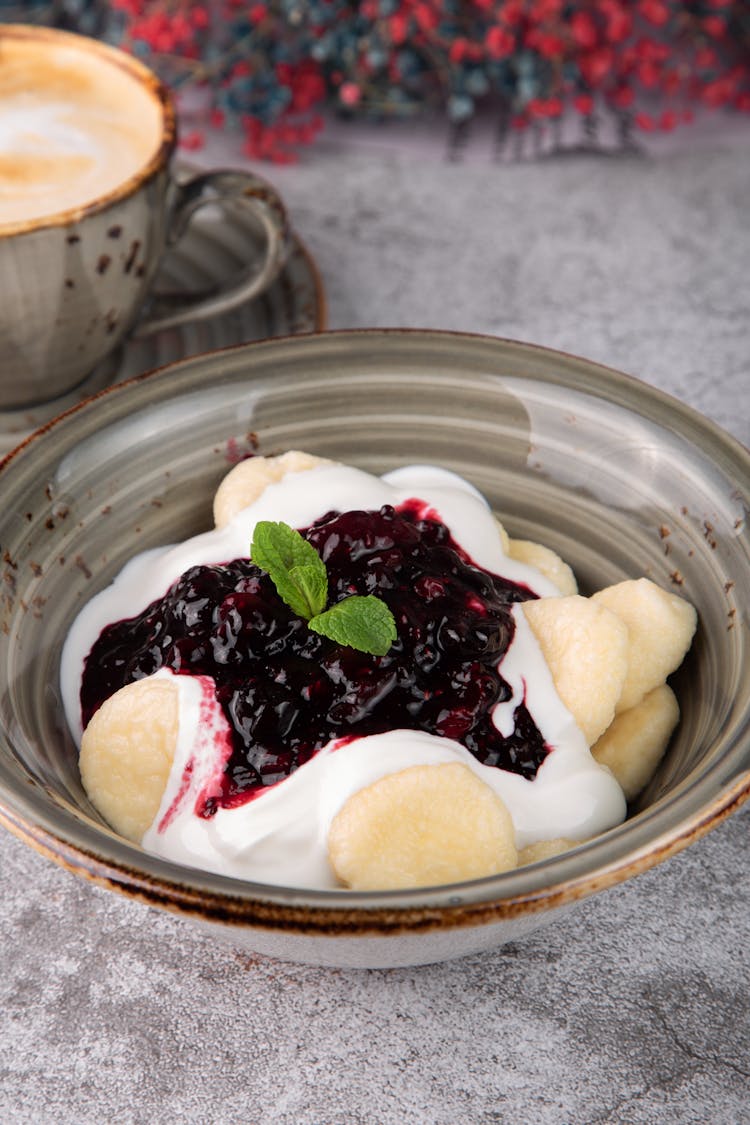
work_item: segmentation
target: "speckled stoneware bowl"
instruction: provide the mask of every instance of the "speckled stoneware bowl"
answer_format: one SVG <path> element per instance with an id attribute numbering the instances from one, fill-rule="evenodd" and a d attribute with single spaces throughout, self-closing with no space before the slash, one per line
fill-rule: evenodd
<path id="1" fill-rule="evenodd" d="M 750 475 L 748 451 L 689 409 L 629 377 L 570 356 L 501 340 L 431 332 L 373 331 L 313 336 L 256 344 L 192 359 L 114 389 L 61 417 L 10 456 L 0 470 L 2 554 L 0 820 L 8 829 L 69 869 L 143 902 L 175 911 L 250 950 L 282 958 L 336 966 L 395 966 L 448 959 L 517 939 L 589 895 L 635 875 L 686 846 L 738 807 L 750 792 L 750 697 L 746 608 L 750 601 L 750 544 L 744 503 Z M 694 601 L 701 621 L 692 652 L 676 680 L 683 718 L 663 765 L 625 824 L 554 860 L 471 883 L 396 893 L 314 892 L 234 881 L 157 860 L 118 837 L 103 824 L 81 790 L 74 747 L 65 729 L 58 685 L 60 650 L 67 628 L 83 602 L 107 583 L 133 552 L 209 527 L 213 491 L 233 460 L 256 447 L 261 454 L 299 448 L 378 471 L 417 461 L 439 463 L 468 477 L 487 495 L 513 535 L 546 542 L 574 565 L 583 591 L 643 573 Z"/>

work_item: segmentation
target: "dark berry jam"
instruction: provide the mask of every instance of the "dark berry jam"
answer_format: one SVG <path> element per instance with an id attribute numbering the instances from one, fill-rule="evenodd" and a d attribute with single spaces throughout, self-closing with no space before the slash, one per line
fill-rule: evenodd
<path id="1" fill-rule="evenodd" d="M 523 702 L 515 709 L 515 730 L 504 738 L 492 723 L 492 709 L 512 694 L 496 667 L 514 636 L 513 603 L 536 597 L 530 590 L 477 567 L 451 537 L 448 528 L 415 503 L 400 508 L 327 514 L 302 533 L 324 559 L 329 577 L 329 605 L 353 594 L 375 594 L 387 603 L 395 618 L 399 637 L 385 656 L 374 656 L 343 647 L 314 632 L 281 601 L 269 577 L 246 559 L 188 569 L 169 591 L 137 617 L 112 624 L 102 632 L 87 660 L 80 693 L 84 726 L 104 700 L 121 687 L 166 667 L 175 672 L 213 677 L 217 697 L 233 732 L 233 749 L 224 777 L 222 796 L 205 813 L 246 801 L 261 788 L 283 779 L 331 741 L 401 729 L 419 730 L 461 742 L 479 761 L 533 779 L 548 750 Z"/>

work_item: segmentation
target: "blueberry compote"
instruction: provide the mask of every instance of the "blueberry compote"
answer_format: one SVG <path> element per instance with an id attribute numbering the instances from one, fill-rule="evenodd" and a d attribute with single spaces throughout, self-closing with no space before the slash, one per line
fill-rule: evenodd
<path id="1" fill-rule="evenodd" d="M 166 667 L 177 673 L 208 675 L 216 682 L 216 696 L 233 731 L 233 750 L 224 775 L 222 797 L 208 801 L 203 814 L 244 802 L 264 787 L 283 779 L 331 741 L 401 729 L 419 730 L 461 742 L 480 762 L 533 778 L 548 749 L 523 702 L 516 707 L 514 733 L 504 738 L 492 723 L 492 708 L 512 695 L 497 668 L 514 635 L 511 604 L 537 596 L 528 589 L 477 567 L 453 539 L 447 527 L 415 501 L 394 509 L 329 513 L 301 532 L 324 559 L 329 577 L 329 605 L 351 594 L 375 594 L 388 604 L 395 618 L 399 637 L 385 656 L 374 656 L 343 647 L 314 632 L 281 601 L 269 577 L 246 559 L 188 569 L 169 591 L 137 617 L 112 624 L 103 631 L 87 659 L 80 693 L 84 726 L 103 701 L 122 686 Z"/>

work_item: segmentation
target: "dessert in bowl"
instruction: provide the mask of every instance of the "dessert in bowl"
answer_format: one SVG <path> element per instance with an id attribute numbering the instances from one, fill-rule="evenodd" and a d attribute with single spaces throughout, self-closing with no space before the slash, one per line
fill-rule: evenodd
<path id="1" fill-rule="evenodd" d="M 214 499 L 216 527 L 184 542 L 139 553 L 78 615 L 62 648 L 61 687 L 68 725 L 79 745 L 82 782 L 94 804 L 114 829 L 158 856 L 242 879 L 295 887 L 381 890 L 455 883 L 500 872 L 582 843 L 625 818 L 625 797 L 635 798 L 654 773 L 679 716 L 679 706 L 665 679 L 679 667 L 695 631 L 695 611 L 688 602 L 643 578 L 617 584 L 584 599 L 564 562 L 542 545 L 510 539 L 482 496 L 463 478 L 434 466 L 408 466 L 378 477 L 339 463 L 293 451 L 243 460 L 223 479 Z"/>
<path id="2" fill-rule="evenodd" d="M 64 864 L 145 900 L 203 920 L 239 944 L 287 958 L 342 965 L 406 964 L 457 956 L 519 937 L 581 897 L 621 880 L 679 849 L 739 804 L 748 792 L 748 696 L 740 674 L 747 638 L 738 611 L 748 587 L 748 550 L 741 496 L 748 461 L 742 448 L 692 412 L 632 379 L 559 354 L 502 341 L 437 333 L 364 332 L 335 334 L 238 349 L 192 360 L 105 394 L 55 422 L 11 457 L 0 474 L 8 504 L 1 526 L 6 569 L 3 637 L 7 674 L 3 696 L 0 806 L 4 823 Z M 212 497 L 230 462 L 250 453 L 271 456 L 295 448 L 382 475 L 415 463 L 440 465 L 483 493 L 514 539 L 544 542 L 573 566 L 582 594 L 646 575 L 658 588 L 678 594 L 696 606 L 699 625 L 693 648 L 673 685 L 683 713 L 679 727 L 656 774 L 630 807 L 628 820 L 558 856 L 478 879 L 420 888 L 372 891 L 262 882 L 198 870 L 150 853 L 110 829 L 85 796 L 58 686 L 63 642 L 84 604 L 107 586 L 133 554 L 199 533 L 211 524 Z"/>

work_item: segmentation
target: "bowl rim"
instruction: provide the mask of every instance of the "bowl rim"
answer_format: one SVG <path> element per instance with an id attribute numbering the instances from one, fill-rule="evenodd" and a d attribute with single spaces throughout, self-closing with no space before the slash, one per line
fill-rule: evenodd
<path id="1" fill-rule="evenodd" d="M 210 890 L 186 883 L 186 877 L 194 875 L 197 882 L 208 873 L 170 863 L 177 877 L 158 877 L 116 860 L 106 860 L 18 815 L 0 801 L 0 825 L 44 857 L 77 876 L 129 899 L 179 915 L 237 928 L 249 927 L 325 937 L 380 936 L 491 924 L 570 905 L 651 869 L 695 842 L 736 812 L 750 797 L 750 772 L 745 773 L 706 807 L 672 830 L 622 859 L 572 878 L 556 880 L 551 876 L 567 855 L 528 866 L 547 870 L 547 877 L 540 887 L 501 897 L 467 897 L 484 884 L 496 884 L 502 875 L 444 888 L 420 888 L 399 892 L 305 891 L 246 883 L 218 875 L 209 881 L 227 886 Z M 247 895 L 237 891 L 237 885 L 252 889 Z M 594 848 L 595 841 L 582 847 Z"/>
<path id="2" fill-rule="evenodd" d="M 330 936 L 410 932 L 491 923 L 570 904 L 642 872 L 675 854 L 723 821 L 750 797 L 750 748 L 739 748 L 717 773 L 716 764 L 700 765 L 698 779 L 681 785 L 637 817 L 567 853 L 516 871 L 452 886 L 395 891 L 306 890 L 246 882 L 158 860 L 91 820 L 70 812 L 30 794 L 0 793 L 0 824 L 42 854 L 72 872 L 133 899 L 177 913 L 232 926 L 248 926 Z M 738 459 L 750 479 L 750 453 L 736 438 L 680 400 L 630 375 L 588 359 L 540 345 L 480 334 L 429 329 L 375 328 L 317 332 L 231 346 L 176 361 L 99 391 L 46 423 L 0 460 L 0 483 L 13 462 L 38 446 L 48 432 L 82 411 L 91 411 L 100 400 L 124 396 L 126 405 L 117 417 L 127 416 L 130 397 L 137 385 L 161 380 L 166 400 L 174 371 L 194 369 L 194 377 L 205 376 L 213 365 L 230 356 L 259 356 L 288 347 L 303 350 L 365 340 L 371 350 L 375 339 L 407 341 L 412 345 L 447 341 L 473 348 L 529 353 L 596 375 L 680 419 L 686 428 L 720 444 L 731 459 Z M 585 848 L 590 860 L 585 871 L 575 874 L 575 858 Z M 652 831 L 652 821 L 664 822 L 679 803 L 680 818 Z M 632 838 L 630 846 L 611 847 L 617 835 Z M 695 795 L 695 787 L 704 779 L 712 794 Z M 58 822 L 51 814 L 57 808 Z"/>

